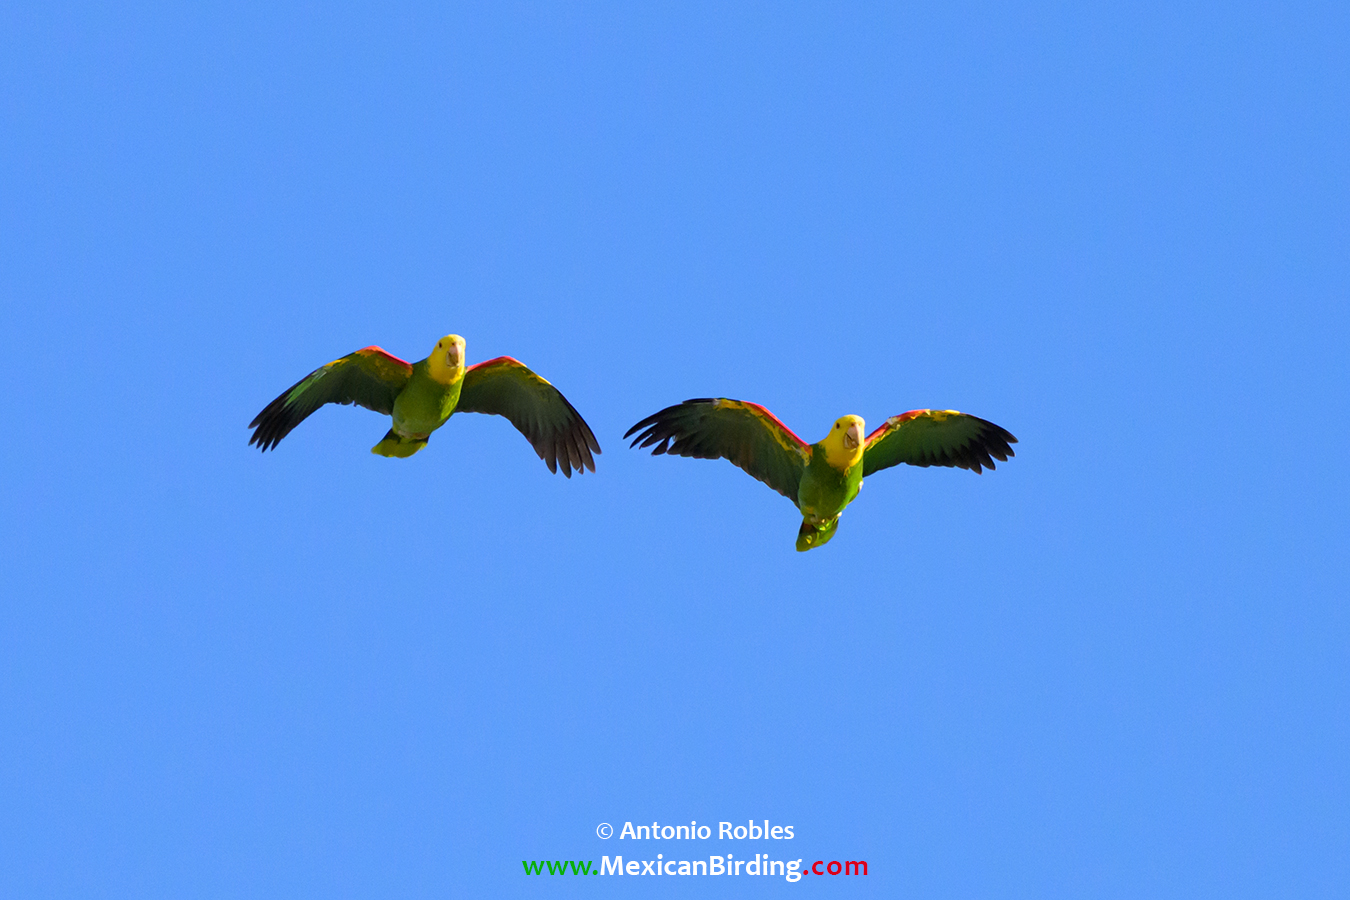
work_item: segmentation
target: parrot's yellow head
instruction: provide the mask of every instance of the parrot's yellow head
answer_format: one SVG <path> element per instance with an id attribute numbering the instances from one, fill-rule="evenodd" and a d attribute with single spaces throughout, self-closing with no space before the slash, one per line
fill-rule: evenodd
<path id="1" fill-rule="evenodd" d="M 861 417 L 854 415 L 846 415 L 837 420 L 829 433 L 821 442 L 828 463 L 831 467 L 842 471 L 857 465 L 863 457 L 865 437 L 865 423 Z"/>
<path id="2" fill-rule="evenodd" d="M 427 359 L 429 373 L 436 381 L 447 384 L 452 384 L 463 376 L 465 368 L 465 341 L 461 336 L 452 334 L 440 339 Z"/>

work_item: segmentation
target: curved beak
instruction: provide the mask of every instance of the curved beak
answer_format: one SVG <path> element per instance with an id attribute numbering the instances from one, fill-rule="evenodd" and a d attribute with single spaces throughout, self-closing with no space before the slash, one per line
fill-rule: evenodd
<path id="1" fill-rule="evenodd" d="M 856 422 L 852 422 L 846 430 L 843 438 L 843 442 L 846 449 L 851 450 L 857 449 L 862 443 L 863 438 L 862 431 L 862 427 Z"/>

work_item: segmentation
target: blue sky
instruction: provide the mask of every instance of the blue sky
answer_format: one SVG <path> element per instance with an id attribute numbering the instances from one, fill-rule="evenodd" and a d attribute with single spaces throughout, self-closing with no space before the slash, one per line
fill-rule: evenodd
<path id="1" fill-rule="evenodd" d="M 0 891 L 24 897 L 744 896 L 793 891 L 913 897 L 1334 897 L 1350 879 L 1346 470 L 1350 19 L 1344 4 L 741 5 L 737 4 L 19 4 L 0 9 L 0 328 L 10 349 L 0 487 L 7 535 L 0 558 Z M 846 412 L 879 421 L 915 406 L 955 407 L 994 420 L 1019 436 L 1018 457 L 992 473 L 900 468 L 875 475 L 827 548 L 797 555 L 792 505 L 725 463 L 647 457 L 620 440 L 628 425 L 671 402 L 709 394 L 762 402 L 809 441 Z M 459 417 L 407 462 L 369 454 L 388 424 L 365 410 L 325 408 L 264 457 L 246 445 L 248 420 L 314 366 L 369 343 L 416 360 L 447 332 L 465 335 L 470 362 L 510 353 L 552 380 L 588 419 L 604 449 L 594 476 L 553 477 L 504 419 Z M 869 860 L 866 879 L 530 878 L 522 859 L 692 858 L 763 851 L 780 858 Z M 597 823 L 754 820 L 795 826 L 791 843 L 600 841 Z"/>

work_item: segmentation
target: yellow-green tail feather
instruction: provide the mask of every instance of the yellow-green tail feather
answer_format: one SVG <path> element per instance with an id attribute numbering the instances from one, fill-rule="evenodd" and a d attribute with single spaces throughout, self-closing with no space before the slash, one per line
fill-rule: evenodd
<path id="1" fill-rule="evenodd" d="M 822 546 L 832 538 L 838 526 L 839 518 L 836 516 L 818 526 L 804 520 L 798 534 L 796 545 L 797 551 L 802 552 Z"/>
<path id="2" fill-rule="evenodd" d="M 426 446 L 427 439 L 410 439 L 399 436 L 392 428 L 382 440 L 373 447 L 371 452 L 385 457 L 398 458 L 407 458 Z"/>

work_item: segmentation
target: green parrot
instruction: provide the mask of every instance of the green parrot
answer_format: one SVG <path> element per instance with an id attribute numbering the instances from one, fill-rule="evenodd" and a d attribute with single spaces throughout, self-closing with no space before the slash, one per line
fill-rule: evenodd
<path id="1" fill-rule="evenodd" d="M 701 398 L 668 407 L 634 425 L 623 437 L 637 435 L 630 446 L 654 447 L 652 455 L 668 454 L 703 459 L 724 458 L 793 501 L 804 517 L 795 546 L 800 552 L 824 545 L 834 536 L 841 512 L 857 497 L 865 476 L 900 463 L 926 467 L 934 465 L 969 469 L 979 474 L 983 467 L 994 469 L 993 457 L 1003 462 L 1015 454 L 1009 444 L 1018 442 L 1012 434 L 988 421 L 952 410 L 914 410 L 892 417 L 864 439 L 864 419 L 853 414 L 839 418 L 824 439 L 810 446 L 761 405 L 723 398 Z"/>
<path id="2" fill-rule="evenodd" d="M 503 356 L 465 368 L 465 340 L 456 334 L 441 338 L 427 358 L 411 364 L 375 346 L 366 347 L 316 369 L 265 407 L 248 426 L 255 429 L 249 442 L 264 451 L 274 448 L 290 431 L 321 406 L 328 403 L 355 404 L 392 417 L 392 428 L 371 450 L 380 456 L 406 458 L 425 447 L 431 433 L 442 426 L 455 413 L 465 412 L 503 415 L 525 436 L 552 473 L 560 468 L 568 479 L 573 471 L 594 470 L 593 455 L 602 452 L 588 425 L 556 388 L 517 360 Z"/>

